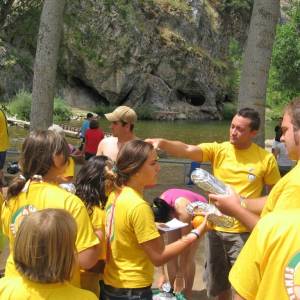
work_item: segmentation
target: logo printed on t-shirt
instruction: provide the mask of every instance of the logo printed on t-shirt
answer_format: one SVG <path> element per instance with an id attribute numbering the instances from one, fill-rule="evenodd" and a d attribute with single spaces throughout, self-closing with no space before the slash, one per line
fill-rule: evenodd
<path id="1" fill-rule="evenodd" d="M 18 209 L 12 216 L 12 221 L 10 225 L 10 229 L 15 237 L 16 234 L 18 229 L 19 229 L 20 225 L 24 218 L 25 217 L 32 213 L 37 211 L 37 209 L 32 205 L 27 205 Z"/>
<path id="2" fill-rule="evenodd" d="M 256 175 L 253 173 L 254 169 L 255 168 L 249 168 L 248 172 L 249 172 L 248 176 L 248 180 L 250 181 L 254 181 L 256 179 Z"/>
<path id="3" fill-rule="evenodd" d="M 300 298 L 300 252 L 297 252 L 289 261 L 286 267 L 285 266 L 284 278 L 284 282 L 286 289 L 288 295 L 290 300 L 299 300 Z"/>

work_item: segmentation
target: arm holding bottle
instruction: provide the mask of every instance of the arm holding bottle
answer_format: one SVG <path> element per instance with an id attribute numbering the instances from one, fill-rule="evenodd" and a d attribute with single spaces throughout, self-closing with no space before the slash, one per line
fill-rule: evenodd
<path id="1" fill-rule="evenodd" d="M 256 213 L 252 211 L 258 211 L 263 205 L 265 201 L 266 197 L 261 198 L 257 199 L 258 202 L 257 207 L 251 201 L 255 202 L 256 200 L 252 199 L 243 199 L 241 200 L 240 196 L 236 194 L 234 190 L 230 188 L 230 195 L 222 195 L 210 194 L 209 197 L 220 211 L 225 214 L 231 216 L 235 218 L 245 225 L 249 230 L 252 230 L 260 218 L 260 216 Z M 247 205 L 253 206 L 248 209 Z"/>

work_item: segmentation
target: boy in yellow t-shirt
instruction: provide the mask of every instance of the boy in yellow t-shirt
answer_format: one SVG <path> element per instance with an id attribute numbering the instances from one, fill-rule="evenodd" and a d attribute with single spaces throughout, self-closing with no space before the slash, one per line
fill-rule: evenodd
<path id="1" fill-rule="evenodd" d="M 273 212 L 262 218 L 252 232 L 247 242 L 241 252 L 229 275 L 229 279 L 234 289 L 240 295 L 235 299 L 258 300 L 271 300 L 278 299 L 283 300 L 296 299 L 300 299 L 299 294 L 300 241 L 299 231 L 300 229 L 300 209 L 287 209 L 283 211 Z"/>

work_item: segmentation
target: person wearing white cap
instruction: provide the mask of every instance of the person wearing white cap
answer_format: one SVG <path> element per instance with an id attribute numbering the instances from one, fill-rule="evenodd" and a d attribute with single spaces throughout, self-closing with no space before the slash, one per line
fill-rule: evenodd
<path id="1" fill-rule="evenodd" d="M 115 161 L 117 157 L 119 151 L 123 146 L 127 142 L 136 139 L 136 137 L 133 131 L 134 129 L 134 125 L 137 120 L 137 116 L 135 111 L 131 108 L 127 106 L 119 106 L 112 112 L 104 115 L 111 124 L 110 128 L 113 136 L 105 138 L 100 142 L 98 146 L 97 155 L 104 155 L 110 158 Z"/>

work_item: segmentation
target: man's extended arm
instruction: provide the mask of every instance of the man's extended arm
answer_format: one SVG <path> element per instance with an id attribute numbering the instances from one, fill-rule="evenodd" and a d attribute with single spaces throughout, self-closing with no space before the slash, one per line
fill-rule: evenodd
<path id="1" fill-rule="evenodd" d="M 164 139 L 156 138 L 158 139 L 146 139 L 145 141 L 152 144 L 156 149 L 160 149 L 166 152 L 170 155 L 175 157 L 179 157 L 191 159 L 191 160 L 201 162 L 203 157 L 202 151 L 200 147 L 199 146 L 191 145 L 186 144 L 179 141 L 172 141 Z"/>

